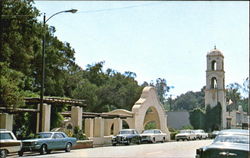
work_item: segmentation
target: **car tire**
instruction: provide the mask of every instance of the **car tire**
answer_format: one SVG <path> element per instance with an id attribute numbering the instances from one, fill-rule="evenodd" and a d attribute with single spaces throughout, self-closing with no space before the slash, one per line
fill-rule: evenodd
<path id="1" fill-rule="evenodd" d="M 165 137 L 163 137 L 162 143 L 166 142 L 165 141 Z"/>
<path id="2" fill-rule="evenodd" d="M 116 143 L 112 143 L 112 146 L 116 146 Z"/>
<path id="3" fill-rule="evenodd" d="M 67 143 L 66 145 L 65 152 L 70 152 L 71 151 L 71 147 L 72 147 L 71 143 Z"/>
<path id="4" fill-rule="evenodd" d="M 138 139 L 137 144 L 141 144 L 141 139 Z"/>
<path id="5" fill-rule="evenodd" d="M 130 145 L 131 144 L 131 140 L 129 138 L 126 144 L 126 145 Z"/>
<path id="6" fill-rule="evenodd" d="M 44 144 L 43 144 L 40 149 L 40 155 L 43 155 L 47 153 L 47 146 Z"/>
<path id="7" fill-rule="evenodd" d="M 24 156 L 23 155 L 24 152 L 21 150 L 22 151 L 18 151 L 18 155 L 20 156 Z"/>
<path id="8" fill-rule="evenodd" d="M 154 137 L 152 143 L 156 143 L 156 141 Z"/>
<path id="9" fill-rule="evenodd" d="M 0 150 L 0 158 L 6 158 L 7 156 L 7 151 L 3 149 L 4 150 Z"/>

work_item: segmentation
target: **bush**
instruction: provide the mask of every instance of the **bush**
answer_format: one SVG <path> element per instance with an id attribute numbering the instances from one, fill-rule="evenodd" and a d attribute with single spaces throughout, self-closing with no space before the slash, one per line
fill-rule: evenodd
<path id="1" fill-rule="evenodd" d="M 88 140 L 88 137 L 84 134 L 82 130 L 79 130 L 81 129 L 77 126 L 76 126 L 73 131 L 73 137 L 77 138 L 77 140 Z"/>
<path id="2" fill-rule="evenodd" d="M 170 139 L 173 140 L 175 140 L 175 135 L 179 133 L 179 131 L 173 128 L 169 128 L 170 135 Z"/>

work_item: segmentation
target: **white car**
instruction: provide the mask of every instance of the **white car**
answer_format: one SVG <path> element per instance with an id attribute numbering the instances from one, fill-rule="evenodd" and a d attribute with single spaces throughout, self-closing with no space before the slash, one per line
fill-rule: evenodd
<path id="1" fill-rule="evenodd" d="M 179 141 L 180 140 L 184 140 L 182 141 L 187 140 L 195 140 L 196 138 L 196 136 L 194 132 L 192 131 L 194 130 L 181 130 L 180 133 L 176 134 L 175 136 L 175 140 Z"/>
<path id="2" fill-rule="evenodd" d="M 21 141 L 17 140 L 14 134 L 10 131 L 4 129 L 0 129 L 0 158 L 4 158 L 6 157 L 8 153 L 17 152 L 21 150 L 21 145 L 22 147 Z"/>
<path id="3" fill-rule="evenodd" d="M 208 137 L 208 133 L 205 133 L 204 130 L 200 129 L 196 129 L 198 130 L 194 130 L 195 136 L 196 134 L 196 139 L 207 139 Z"/>
<path id="4" fill-rule="evenodd" d="M 161 130 L 157 129 L 152 129 L 148 130 L 143 131 L 142 135 L 141 133 L 141 141 L 144 142 L 149 142 L 153 143 L 160 142 L 165 142 L 167 139 L 167 134 L 162 132 Z"/>

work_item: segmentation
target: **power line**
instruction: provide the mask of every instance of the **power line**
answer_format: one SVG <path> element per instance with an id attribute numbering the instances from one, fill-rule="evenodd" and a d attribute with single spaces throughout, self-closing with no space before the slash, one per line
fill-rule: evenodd
<path id="1" fill-rule="evenodd" d="M 153 2 L 151 3 L 147 3 L 135 5 L 128 6 L 115 8 L 111 8 L 101 9 L 93 10 L 81 11 L 77 12 L 77 14 L 82 13 L 90 13 L 101 12 L 105 12 L 119 10 L 134 8 L 142 7 L 144 6 L 155 5 L 163 2 Z"/>

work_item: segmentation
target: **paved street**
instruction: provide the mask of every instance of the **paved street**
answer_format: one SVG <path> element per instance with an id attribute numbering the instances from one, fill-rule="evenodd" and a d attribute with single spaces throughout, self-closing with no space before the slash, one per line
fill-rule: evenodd
<path id="1" fill-rule="evenodd" d="M 123 145 L 119 146 L 113 146 L 92 148 L 77 150 L 73 150 L 69 153 L 65 153 L 64 151 L 54 151 L 50 154 L 46 155 L 40 155 L 37 153 L 25 153 L 24 157 L 22 158 L 41 157 L 56 157 L 60 158 L 65 157 L 72 158 L 76 157 L 87 158 L 103 158 L 101 157 L 107 158 L 111 158 L 116 157 L 120 158 L 135 157 L 140 158 L 144 157 L 149 158 L 161 157 L 176 158 L 194 158 L 195 156 L 196 149 L 203 146 L 210 144 L 211 144 L 212 140 L 198 140 L 196 141 L 189 141 L 171 142 L 152 144 L 147 144 L 124 146 Z M 15 156 L 10 156 L 13 157 L 17 157 Z"/>

